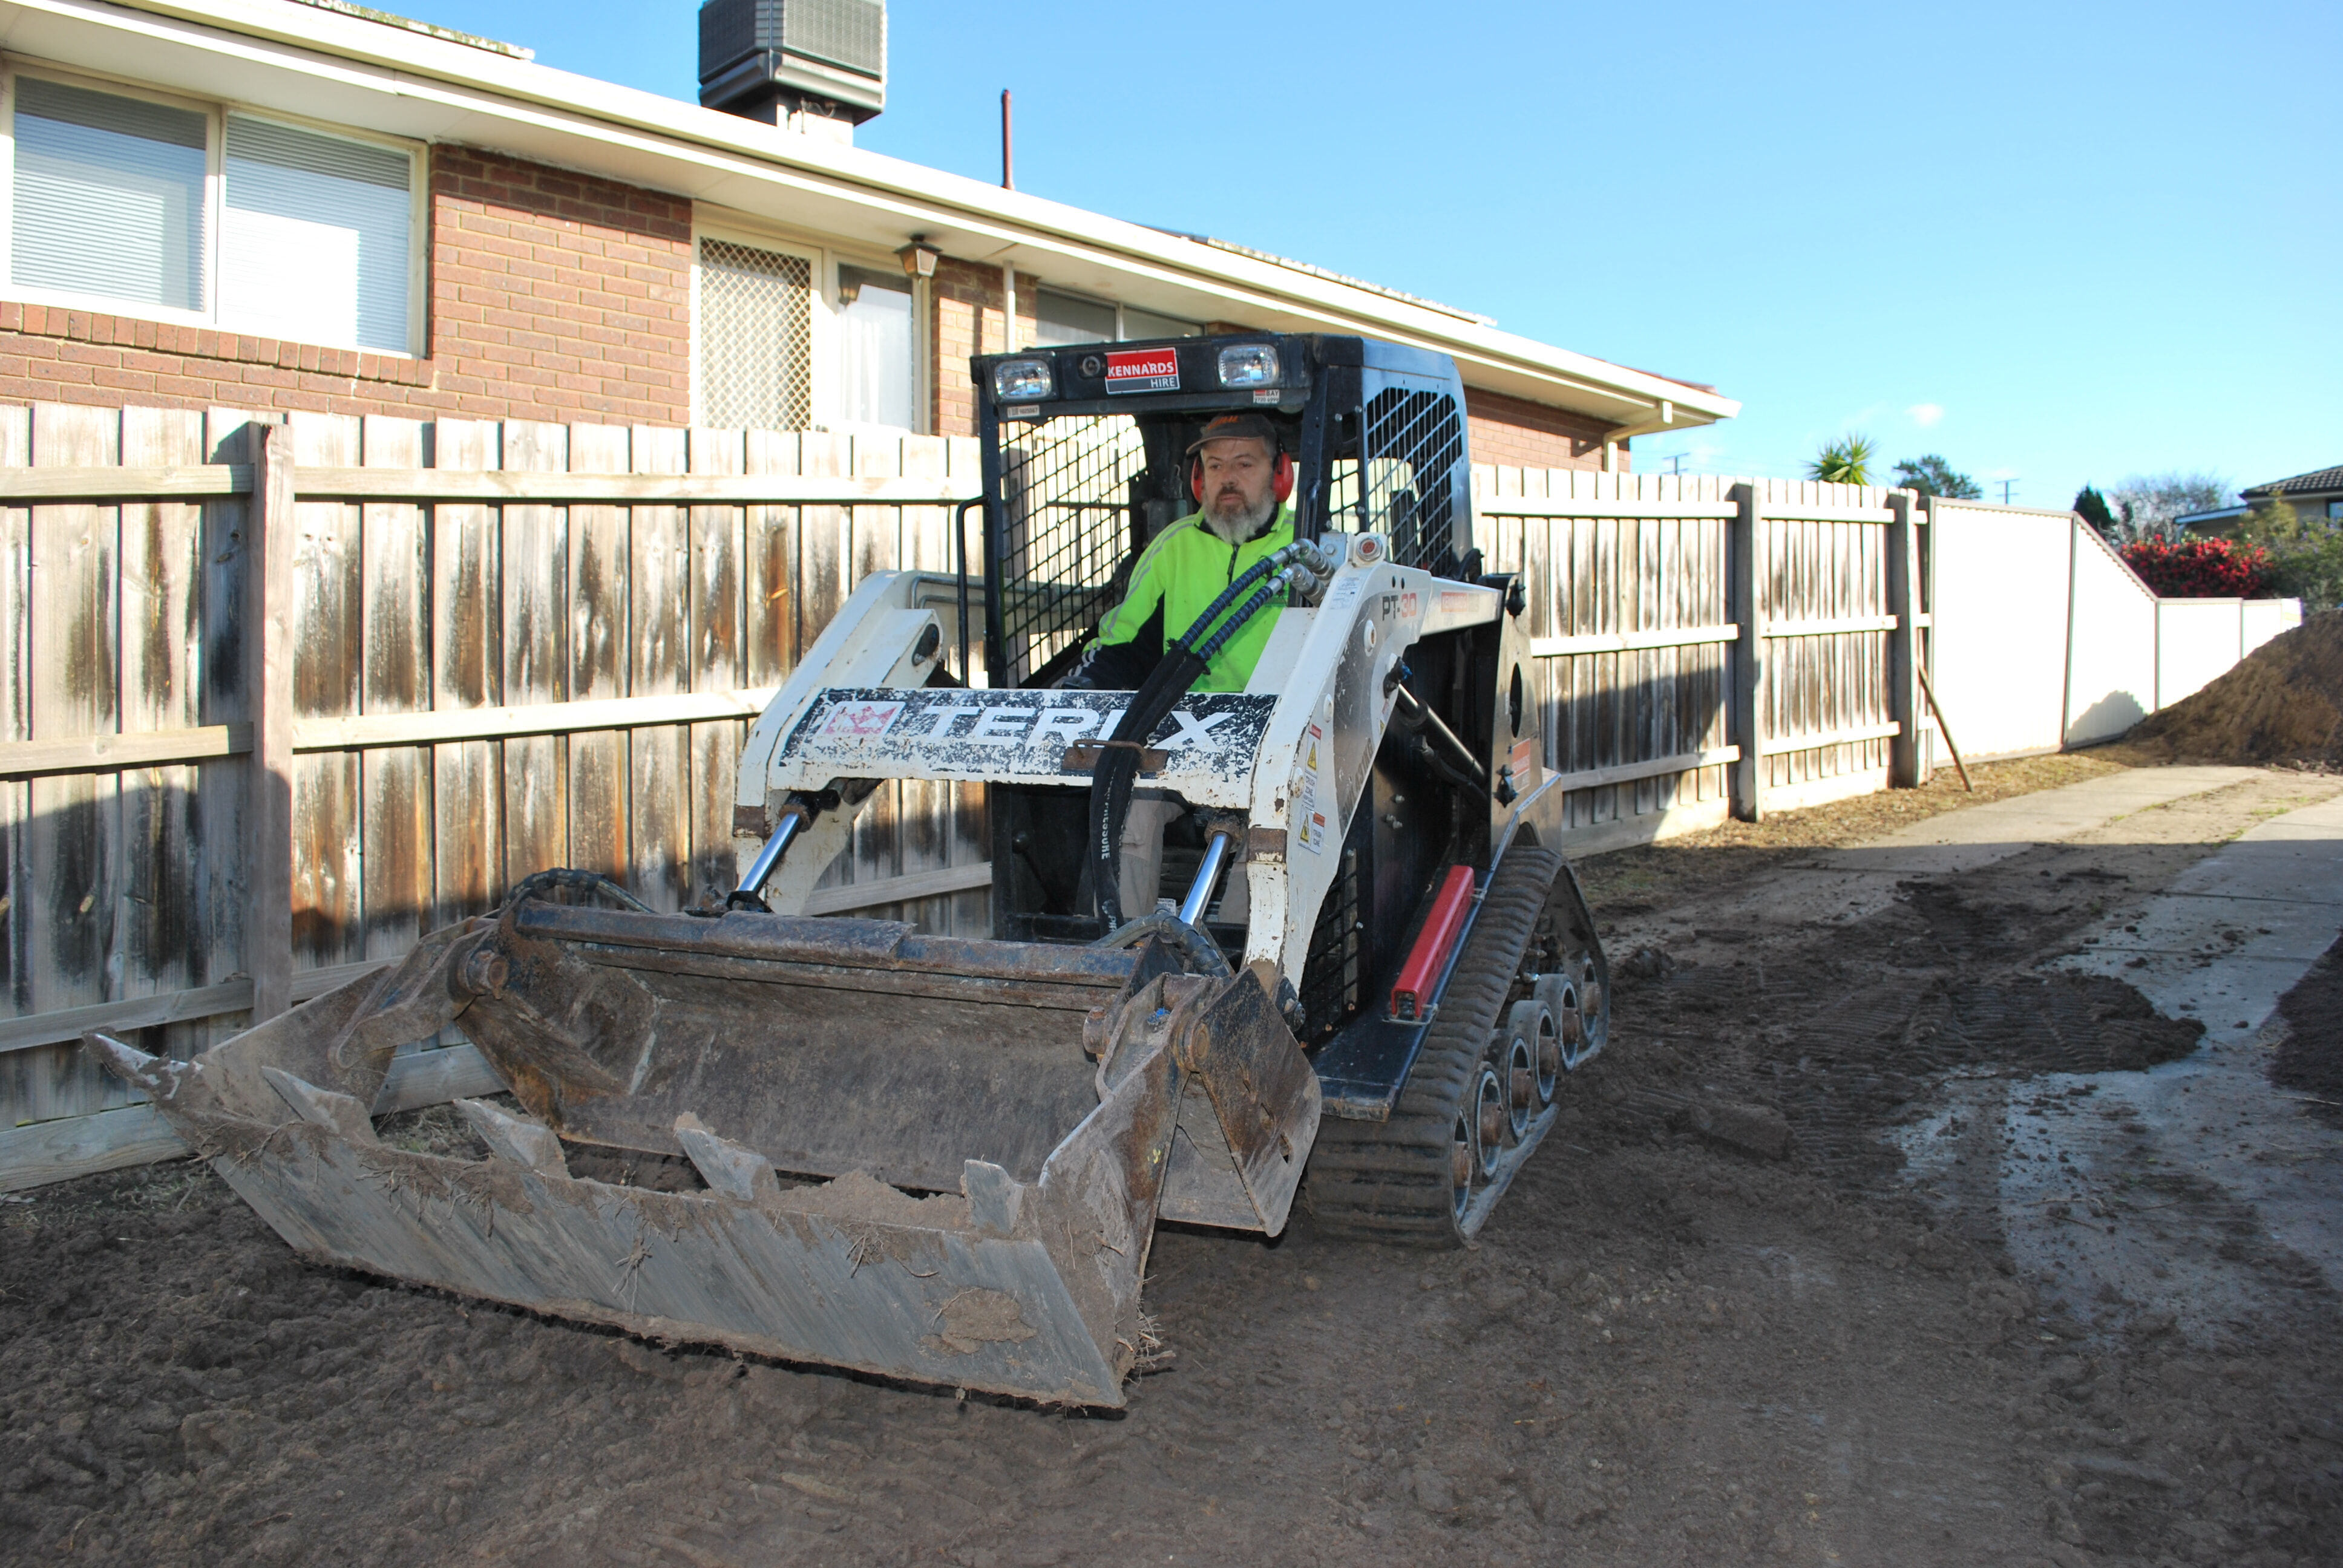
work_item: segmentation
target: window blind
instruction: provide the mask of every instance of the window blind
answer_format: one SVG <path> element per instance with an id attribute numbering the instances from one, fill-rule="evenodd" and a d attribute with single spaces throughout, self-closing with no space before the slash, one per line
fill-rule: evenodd
<path id="1" fill-rule="evenodd" d="M 400 151 L 232 115 L 226 122 L 220 275 L 220 317 L 241 331 L 294 341 L 406 352 L 409 340 L 412 160 Z"/>
<path id="2" fill-rule="evenodd" d="M 22 75 L 15 85 L 11 278 L 16 285 L 85 293 L 179 310 L 205 310 L 206 118 L 205 114 Z"/>

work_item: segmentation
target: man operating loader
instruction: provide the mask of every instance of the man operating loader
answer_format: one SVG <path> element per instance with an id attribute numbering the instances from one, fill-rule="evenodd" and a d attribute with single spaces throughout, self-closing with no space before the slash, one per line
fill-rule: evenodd
<path id="1" fill-rule="evenodd" d="M 1105 618 L 1063 687 L 1101 689 L 1136 689 L 1162 658 L 1167 639 L 1190 625 L 1236 576 L 1293 539 L 1292 457 L 1282 449 L 1276 427 L 1262 414 L 1242 413 L 1213 417 L 1189 448 L 1190 486 L 1200 509 L 1171 524 L 1147 547 L 1133 569 L 1127 596 Z M 1151 910 L 1158 884 L 1163 829 L 1184 809 L 1179 800 L 1156 790 L 1135 792 L 1120 842 L 1124 907 L 1135 915 Z M 1256 616 L 1216 655 L 1192 690 L 1240 691 L 1246 687 L 1279 615 L 1274 605 Z M 1242 870 L 1231 872 L 1221 918 L 1242 922 L 1248 906 Z"/>

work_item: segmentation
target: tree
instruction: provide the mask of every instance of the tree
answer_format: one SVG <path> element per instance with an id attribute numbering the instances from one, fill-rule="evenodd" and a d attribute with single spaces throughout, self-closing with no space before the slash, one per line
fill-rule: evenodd
<path id="1" fill-rule="evenodd" d="M 2104 495 L 2095 487 L 2087 485 L 2076 495 L 2071 509 L 2105 538 L 2116 538 L 2119 525 Z"/>
<path id="2" fill-rule="evenodd" d="M 2226 479 L 2206 472 L 2169 473 L 2132 477 L 2113 487 L 2108 495 L 2120 519 L 2116 536 L 2124 543 L 2152 539 L 2177 543 L 2182 533 L 2176 519 L 2189 513 L 2214 509 L 2231 504 L 2233 496 Z"/>
<path id="3" fill-rule="evenodd" d="M 2267 550 L 2270 562 L 2270 586 L 2280 595 L 2301 598 L 2307 612 L 2335 608 L 2343 600 L 2343 530 L 2332 519 L 2303 515 L 2281 498 L 2254 508 L 2238 528 L 2240 540 Z"/>
<path id="4" fill-rule="evenodd" d="M 1822 481 L 1862 486 L 1870 484 L 1869 464 L 1875 452 L 1875 444 L 1867 437 L 1851 433 L 1835 441 L 1825 444 L 1808 466 L 1808 477 Z"/>
<path id="5" fill-rule="evenodd" d="M 1977 499 L 1982 498 L 1982 488 L 1972 477 L 1954 470 L 1942 455 L 1929 454 L 1916 458 L 1899 460 L 1895 467 L 1899 486 L 1918 491 L 1922 496 L 1934 496 L 1950 499 Z"/>

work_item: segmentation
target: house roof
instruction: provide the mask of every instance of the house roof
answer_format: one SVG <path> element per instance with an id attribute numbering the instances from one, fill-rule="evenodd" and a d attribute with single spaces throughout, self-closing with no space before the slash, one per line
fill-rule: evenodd
<path id="1" fill-rule="evenodd" d="M 2336 466 L 2247 487 L 2240 495 L 2250 499 L 2288 495 L 2343 492 L 2343 466 Z"/>
<path id="2" fill-rule="evenodd" d="M 1468 385 L 1526 398 L 1619 427 L 1614 438 L 1733 417 L 1740 404 L 1701 387 L 1618 366 L 1501 330 L 1484 319 L 1234 247 L 1176 236 L 955 175 L 547 66 L 455 35 L 378 21 L 357 5 L 329 8 L 281 0 L 0 0 L 0 48 L 22 56 L 416 140 L 477 145 L 667 192 L 884 256 L 918 236 L 951 256 L 1014 266 L 1052 284 L 1197 320 L 1229 319 L 1268 329 L 1364 334 L 1452 355 Z"/>

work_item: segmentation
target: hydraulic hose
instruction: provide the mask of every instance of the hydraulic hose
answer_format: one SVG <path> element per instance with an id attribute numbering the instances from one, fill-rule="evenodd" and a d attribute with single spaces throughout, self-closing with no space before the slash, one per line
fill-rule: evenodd
<path id="1" fill-rule="evenodd" d="M 1101 915 L 1111 930 L 1124 926 L 1120 883 L 1120 841 L 1138 770 L 1139 749 L 1238 631 L 1286 588 L 1288 568 L 1314 550 L 1298 543 L 1272 553 L 1238 576 L 1173 643 L 1138 690 L 1112 732 L 1101 744 L 1090 794 L 1088 825 L 1093 884 Z M 1219 618 L 1248 589 L 1254 590 L 1225 621 Z"/>
<path id="2" fill-rule="evenodd" d="M 624 909 L 645 913 L 652 912 L 649 907 L 618 882 L 595 871 L 567 868 L 556 868 L 531 874 L 514 885 L 504 900 L 503 907 L 508 908 L 527 899 L 540 897 L 558 889 L 584 893 L 612 902 Z"/>

